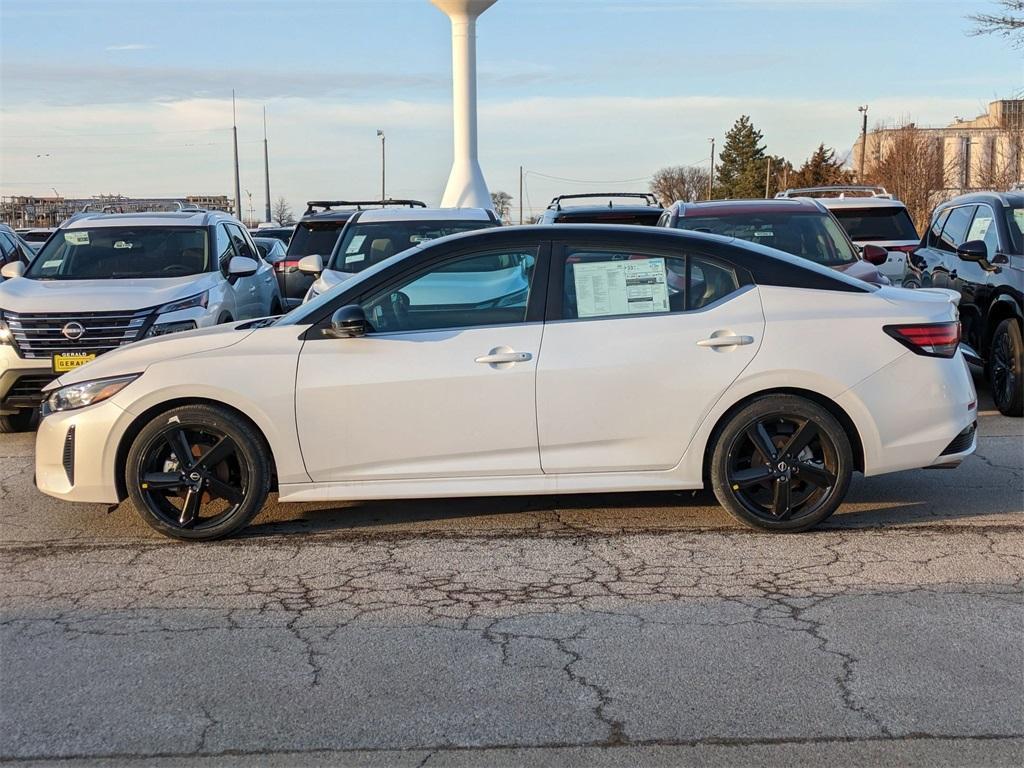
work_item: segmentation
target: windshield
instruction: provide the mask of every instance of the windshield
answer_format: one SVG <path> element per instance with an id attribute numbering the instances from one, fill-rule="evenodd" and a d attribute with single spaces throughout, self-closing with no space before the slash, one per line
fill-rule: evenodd
<path id="1" fill-rule="evenodd" d="M 288 254 L 289 258 L 295 259 L 314 254 L 320 255 L 325 261 L 332 252 L 345 222 L 337 220 L 316 222 L 300 222 L 295 228 L 288 246 Z"/>
<path id="2" fill-rule="evenodd" d="M 364 223 L 358 222 L 345 230 L 343 237 L 330 262 L 329 269 L 352 273 L 358 272 L 395 254 L 437 238 L 494 226 L 490 221 L 395 221 L 397 222 Z"/>
<path id="3" fill-rule="evenodd" d="M 164 227 L 127 227 L 103 227 L 60 230 L 47 243 L 33 260 L 26 273 L 26 277 L 42 280 L 68 280 L 154 278 L 170 278 L 198 274 L 210 270 L 210 260 L 206 228 Z"/>
<path id="4" fill-rule="evenodd" d="M 1008 227 L 1012 244 L 1012 252 L 1020 255 L 1024 255 L 1024 208 L 1019 207 L 1007 209 Z"/>
<path id="5" fill-rule="evenodd" d="M 832 213 L 837 218 L 853 241 L 883 241 L 898 240 L 919 241 L 919 237 L 907 210 L 901 207 L 880 207 L 867 209 L 833 209 Z"/>
<path id="6" fill-rule="evenodd" d="M 774 248 L 829 267 L 844 265 L 857 261 L 857 254 L 843 231 L 831 216 L 811 213 L 754 213 L 734 216 L 705 216 L 683 217 L 678 220 L 677 228 L 711 233 L 745 240 Z"/>

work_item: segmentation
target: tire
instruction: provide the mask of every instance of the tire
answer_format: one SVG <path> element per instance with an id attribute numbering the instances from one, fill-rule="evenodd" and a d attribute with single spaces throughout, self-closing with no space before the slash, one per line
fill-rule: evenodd
<path id="1" fill-rule="evenodd" d="M 994 402 L 1003 415 L 1017 417 L 1024 415 L 1024 342 L 1021 325 L 1016 319 L 1008 318 L 999 323 L 994 333 L 988 355 L 987 376 Z"/>
<path id="2" fill-rule="evenodd" d="M 269 449 L 262 437 L 248 421 L 232 412 L 215 406 L 195 405 L 175 408 L 153 418 L 134 439 L 128 453 L 125 470 L 125 483 L 131 500 L 145 522 L 165 536 L 192 541 L 208 541 L 230 536 L 246 526 L 264 506 L 270 488 L 271 474 Z M 179 451 L 188 457 L 185 467 L 179 457 Z"/>
<path id="3" fill-rule="evenodd" d="M 24 409 L 19 411 L 15 414 L 0 416 L 0 434 L 9 434 L 29 431 L 34 427 L 35 419 L 35 414 L 34 410 Z"/>
<path id="4" fill-rule="evenodd" d="M 713 490 L 720 504 L 735 518 L 751 527 L 778 532 L 800 532 L 818 525 L 838 508 L 847 493 L 853 469 L 853 456 L 849 438 L 842 426 L 826 409 L 814 402 L 795 395 L 767 395 L 756 399 L 739 410 L 719 429 L 714 440 L 709 473 Z"/>

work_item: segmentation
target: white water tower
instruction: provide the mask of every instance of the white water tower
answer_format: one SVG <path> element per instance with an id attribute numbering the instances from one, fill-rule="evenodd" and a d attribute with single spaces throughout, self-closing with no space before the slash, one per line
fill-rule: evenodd
<path id="1" fill-rule="evenodd" d="M 452 29 L 453 117 L 454 152 L 452 169 L 441 203 L 442 207 L 475 207 L 491 209 L 493 204 L 478 161 L 477 111 L 476 96 L 476 19 L 498 0 L 430 0 L 433 4 L 450 18 Z"/>

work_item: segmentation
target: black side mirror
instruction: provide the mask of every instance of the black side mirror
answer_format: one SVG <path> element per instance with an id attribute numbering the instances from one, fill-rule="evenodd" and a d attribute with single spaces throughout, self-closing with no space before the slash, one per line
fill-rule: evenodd
<path id="1" fill-rule="evenodd" d="M 354 304 L 344 306 L 334 312 L 331 319 L 331 325 L 329 329 L 324 329 L 324 334 L 336 338 L 353 338 L 365 335 L 371 328 L 366 318 L 365 312 L 360 305 Z"/>
<path id="2" fill-rule="evenodd" d="M 888 251 L 883 247 L 873 244 L 865 244 L 862 249 L 862 255 L 865 261 L 877 266 L 885 264 L 888 259 Z"/>
<path id="3" fill-rule="evenodd" d="M 964 243 L 957 248 L 957 256 L 965 261 L 984 263 L 988 261 L 988 251 L 986 243 L 982 240 L 973 240 Z"/>

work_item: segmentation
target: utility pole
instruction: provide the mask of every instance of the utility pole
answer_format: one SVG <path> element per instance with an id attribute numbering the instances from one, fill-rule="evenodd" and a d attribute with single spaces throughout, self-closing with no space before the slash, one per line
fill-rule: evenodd
<path id="1" fill-rule="evenodd" d="M 772 162 L 772 158 L 768 156 L 767 163 L 766 171 L 765 194 L 765 199 L 768 199 L 769 195 L 770 185 L 770 178 Z"/>
<path id="2" fill-rule="evenodd" d="M 708 201 L 712 199 L 715 170 L 715 165 L 714 161 L 715 157 L 715 138 L 711 137 L 709 140 L 711 149 L 710 158 L 710 167 L 708 187 L 707 197 Z"/>
<path id="3" fill-rule="evenodd" d="M 867 152 L 867 132 L 868 110 L 868 105 L 858 106 L 858 111 L 862 113 L 862 128 L 861 133 L 862 143 L 858 181 L 863 185 L 865 177 L 865 160 Z"/>
<path id="4" fill-rule="evenodd" d="M 267 133 L 266 109 L 264 105 L 263 112 L 264 142 L 265 178 L 265 221 L 270 223 L 272 216 L 272 210 L 271 193 L 269 177 L 269 155 Z"/>
<path id="5" fill-rule="evenodd" d="M 523 225 L 523 167 L 521 164 L 519 167 L 519 224 Z"/>
<path id="6" fill-rule="evenodd" d="M 233 139 L 234 155 L 234 179 L 235 201 L 235 215 L 240 221 L 242 217 L 242 206 L 240 198 L 241 193 L 239 171 L 238 145 L 237 134 L 237 126 L 235 102 L 235 92 L 232 88 Z"/>
<path id="7" fill-rule="evenodd" d="M 382 202 L 387 199 L 386 194 L 386 138 L 383 130 L 377 128 L 377 135 L 381 140 L 381 200 Z"/>

